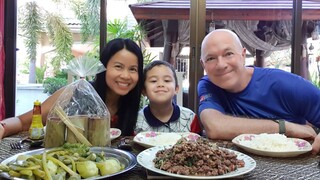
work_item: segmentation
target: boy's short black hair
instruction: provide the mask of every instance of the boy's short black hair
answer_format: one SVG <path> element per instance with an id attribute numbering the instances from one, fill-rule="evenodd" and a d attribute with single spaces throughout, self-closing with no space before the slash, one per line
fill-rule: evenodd
<path id="1" fill-rule="evenodd" d="M 175 69 L 173 65 L 166 61 L 159 60 L 155 60 L 153 61 L 147 65 L 145 67 L 143 70 L 143 82 L 147 81 L 146 80 L 146 76 L 147 72 L 151 70 L 153 67 L 163 65 L 170 68 L 173 73 L 173 74 L 175 81 L 175 86 L 178 87 L 178 81 Z"/>

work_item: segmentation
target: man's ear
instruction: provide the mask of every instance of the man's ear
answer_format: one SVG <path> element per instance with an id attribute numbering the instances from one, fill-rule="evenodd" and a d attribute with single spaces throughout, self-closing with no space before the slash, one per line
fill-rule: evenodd
<path id="1" fill-rule="evenodd" d="M 246 54 L 246 48 L 243 48 L 242 51 L 242 55 L 241 53 L 242 59 L 243 66 L 245 66 Z"/>
<path id="2" fill-rule="evenodd" d="M 204 65 L 202 59 L 200 59 L 200 63 L 203 69 L 204 69 Z"/>
<path id="3" fill-rule="evenodd" d="M 246 56 L 246 48 L 243 48 L 242 51 L 242 56 L 245 60 Z"/>

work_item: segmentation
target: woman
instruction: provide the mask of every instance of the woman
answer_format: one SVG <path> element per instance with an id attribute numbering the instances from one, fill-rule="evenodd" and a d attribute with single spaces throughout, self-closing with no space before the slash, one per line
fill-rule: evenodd
<path id="1" fill-rule="evenodd" d="M 93 84 L 97 92 L 103 100 L 105 99 L 106 104 L 112 117 L 111 123 L 111 127 L 115 127 L 121 129 L 123 135 L 133 135 L 133 129 L 135 125 L 137 117 L 137 113 L 139 110 L 141 91 L 143 84 L 142 80 L 143 74 L 143 56 L 140 48 L 132 41 L 128 39 L 124 40 L 118 39 L 114 40 L 110 41 L 102 53 L 101 62 L 105 65 L 107 70 L 97 75 Z"/>
<path id="2" fill-rule="evenodd" d="M 143 67 L 143 56 L 140 48 L 135 42 L 129 39 L 125 39 L 117 38 L 109 42 L 103 50 L 100 59 L 106 68 L 106 71 L 99 73 L 92 84 L 95 89 L 101 98 L 106 104 L 112 118 L 111 123 L 111 127 L 119 128 L 122 132 L 123 135 L 132 135 L 136 121 L 139 108 L 140 98 L 142 85 Z M 17 117 L 8 118 L 1 121 L 0 130 L 0 139 L 7 136 L 28 130 L 31 124 L 32 118 L 32 110 L 31 110 Z M 43 102 L 41 107 L 42 109 L 42 116 L 44 125 L 49 111 L 64 89 L 64 87 L 56 92 Z"/>

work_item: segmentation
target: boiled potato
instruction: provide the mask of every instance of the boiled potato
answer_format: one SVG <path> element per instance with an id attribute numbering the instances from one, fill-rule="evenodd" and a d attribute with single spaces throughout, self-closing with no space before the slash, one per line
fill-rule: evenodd
<path id="1" fill-rule="evenodd" d="M 84 161 L 80 162 L 77 162 L 76 164 L 76 168 L 79 173 L 81 177 L 86 178 L 92 177 L 94 176 L 98 176 L 99 174 L 99 170 L 94 162 L 90 161 Z"/>
<path id="2" fill-rule="evenodd" d="M 104 161 L 97 163 L 97 167 L 99 168 L 100 172 L 100 173 L 102 176 L 106 175 L 113 174 L 122 170 L 122 168 L 120 163 L 117 159 L 111 158 L 113 159 L 108 159 Z"/>

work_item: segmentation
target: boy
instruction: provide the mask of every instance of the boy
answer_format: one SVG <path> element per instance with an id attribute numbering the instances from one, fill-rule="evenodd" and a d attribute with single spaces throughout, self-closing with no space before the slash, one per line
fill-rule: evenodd
<path id="1" fill-rule="evenodd" d="M 139 111 L 138 118 L 135 130 L 136 133 L 147 131 L 166 132 L 189 132 L 200 133 L 201 129 L 199 121 L 197 116 L 194 112 L 187 108 L 174 104 L 173 98 L 177 93 L 179 89 L 177 78 L 174 67 L 169 63 L 165 61 L 161 61 L 157 60 L 150 63 L 144 69 L 144 74 L 143 78 L 144 86 L 142 90 L 143 95 L 147 96 L 149 100 L 149 104 L 141 110 Z"/>

